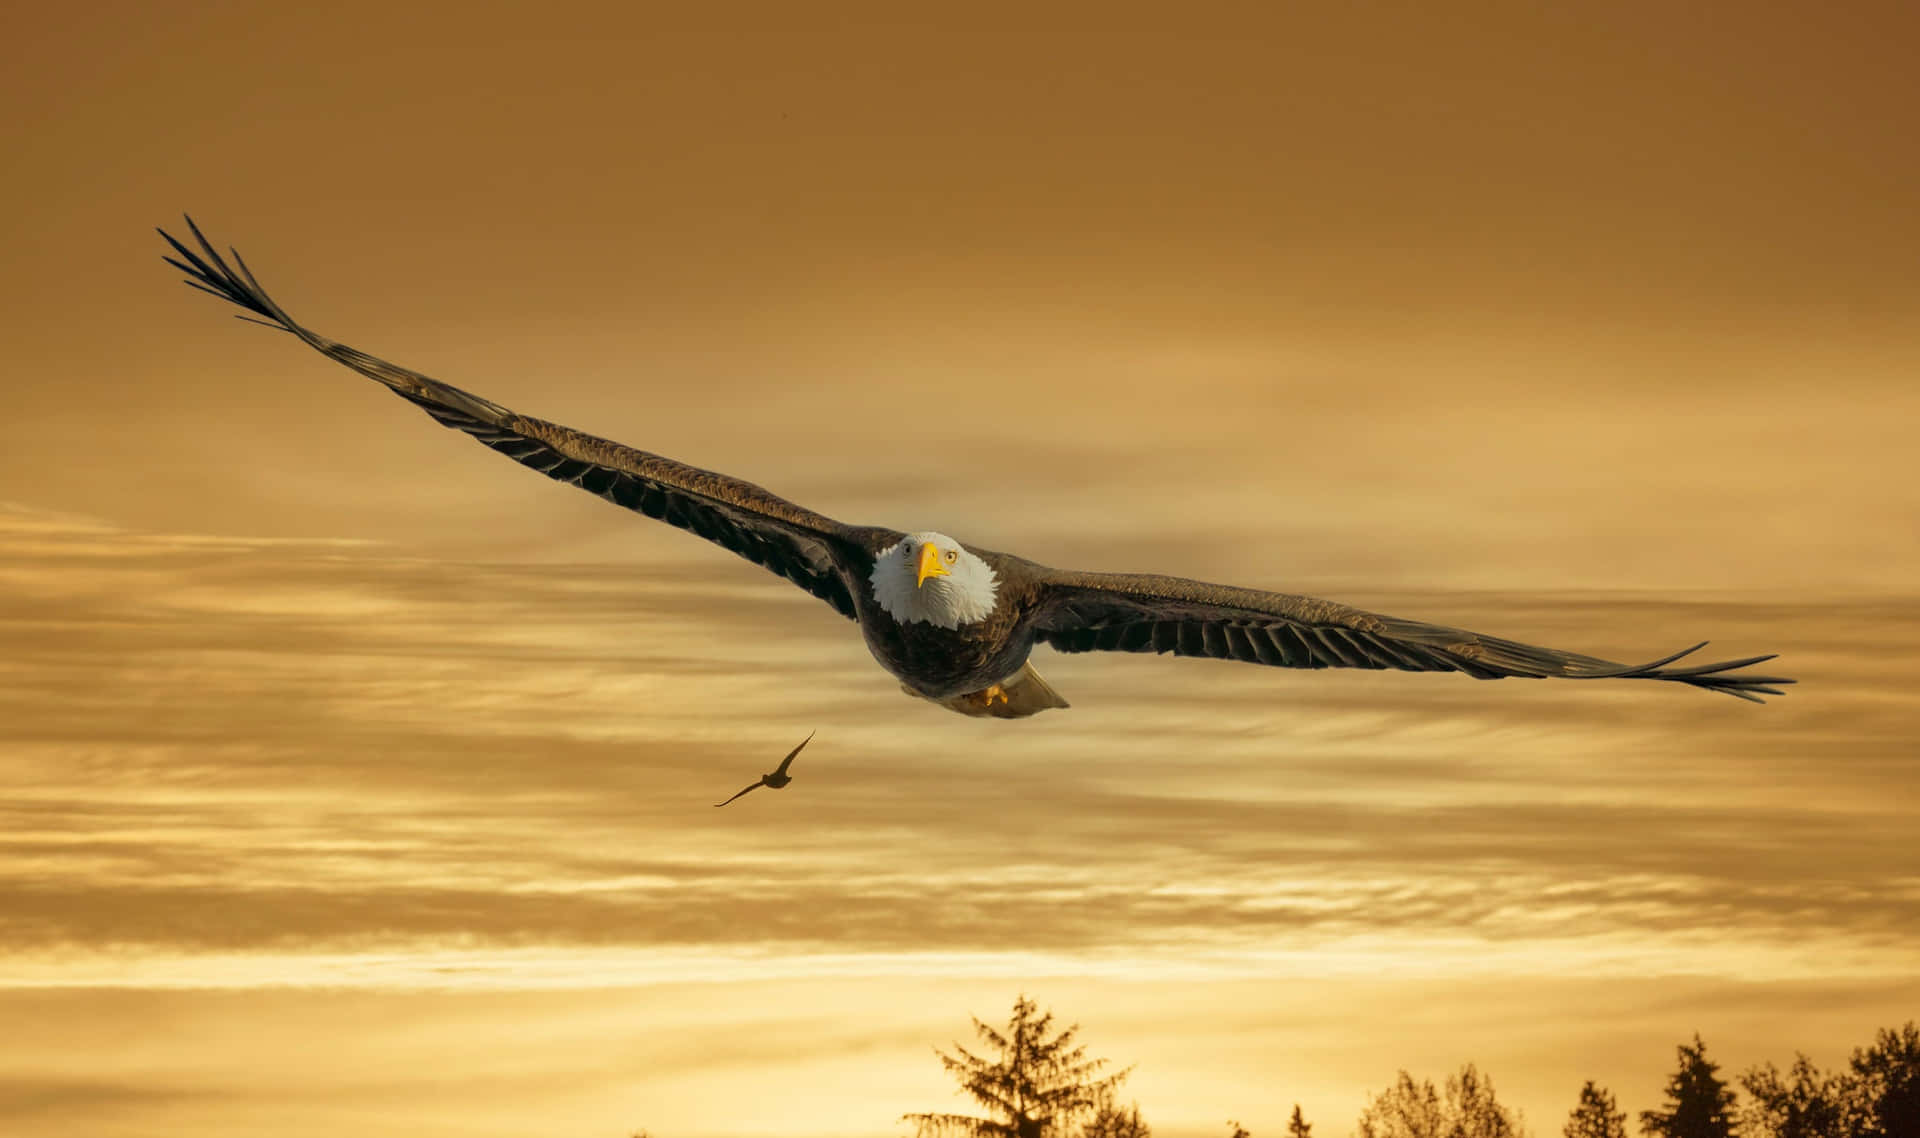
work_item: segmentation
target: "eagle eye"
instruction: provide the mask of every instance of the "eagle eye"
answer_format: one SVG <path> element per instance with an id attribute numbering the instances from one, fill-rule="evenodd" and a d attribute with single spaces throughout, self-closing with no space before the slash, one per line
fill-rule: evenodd
<path id="1" fill-rule="evenodd" d="M 957 559 L 957 551 L 953 550 L 949 550 L 945 552 L 945 560 L 949 563 L 954 563 Z"/>

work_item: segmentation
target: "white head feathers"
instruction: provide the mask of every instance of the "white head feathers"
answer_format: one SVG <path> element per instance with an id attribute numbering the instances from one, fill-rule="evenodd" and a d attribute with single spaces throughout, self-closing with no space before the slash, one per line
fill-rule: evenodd
<path id="1" fill-rule="evenodd" d="M 923 621 L 947 630 L 986 619 L 994 607 L 997 588 L 996 574 L 984 561 L 962 548 L 956 540 L 936 532 L 924 531 L 910 534 L 877 556 L 871 579 L 874 596 L 883 609 L 901 623 Z M 921 578 L 920 563 L 926 546 L 933 546 L 937 565 L 946 572 Z"/>

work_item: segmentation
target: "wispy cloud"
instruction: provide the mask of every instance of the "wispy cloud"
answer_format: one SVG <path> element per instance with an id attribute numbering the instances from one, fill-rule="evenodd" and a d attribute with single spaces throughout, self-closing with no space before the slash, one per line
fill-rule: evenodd
<path id="1" fill-rule="evenodd" d="M 840 617 L 751 568 L 436 562 L 360 547 L 165 538 L 102 525 L 0 531 L 15 652 L 1 664 L 0 712 L 11 726 L 0 854 L 0 943 L 21 954 L 100 945 L 164 955 L 475 948 L 905 955 L 1005 951 L 1230 960 L 1265 969 L 1273 952 L 1419 950 L 1432 968 L 1490 952 L 1535 971 L 1645 968 L 1692 957 L 1709 926 L 1731 970 L 1897 973 L 1904 929 L 1920 917 L 1920 860 L 1904 837 L 1914 797 L 1899 688 L 1917 662 L 1899 629 L 1917 606 L 1906 600 L 1821 605 L 1451 594 L 1365 599 L 1371 606 L 1626 656 L 1711 628 L 1783 652 L 1809 683 L 1766 709 L 1650 686 L 1470 682 L 1463 677 L 1283 672 L 1164 658 L 1048 658 L 1043 666 L 1078 703 L 1069 713 L 1013 725 L 949 720 L 898 695 Z M 818 726 L 793 788 L 715 812 L 708 807 Z"/>

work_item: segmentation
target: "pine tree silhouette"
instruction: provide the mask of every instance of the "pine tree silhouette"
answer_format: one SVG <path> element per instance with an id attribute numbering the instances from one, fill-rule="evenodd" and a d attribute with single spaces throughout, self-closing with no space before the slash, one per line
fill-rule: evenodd
<path id="1" fill-rule="evenodd" d="M 1289 1138 L 1311 1138 L 1311 1124 L 1307 1123 L 1304 1119 L 1300 1105 L 1295 1103 L 1288 1125 L 1288 1132 Z"/>
<path id="2" fill-rule="evenodd" d="M 902 1115 L 902 1121 L 915 1122 L 917 1138 L 1054 1138 L 1111 1102 L 1114 1089 L 1129 1075 L 1131 1068 L 1103 1078 L 1094 1077 L 1107 1060 L 1085 1060 L 1085 1047 L 1072 1045 L 1079 1025 L 1073 1025 L 1048 1038 L 1053 1020 L 1051 1012 L 1043 1013 L 1023 994 L 1017 999 L 1005 1034 L 973 1017 L 976 1034 L 1001 1055 L 990 1062 L 955 1044 L 955 1056 L 935 1050 L 945 1067 L 960 1082 L 960 1088 L 992 1113 L 990 1118 L 937 1112 Z"/>
<path id="3" fill-rule="evenodd" d="M 1564 1138 L 1627 1138 L 1625 1126 L 1626 1113 L 1619 1110 L 1613 1095 L 1592 1080 L 1588 1080 L 1582 1088 L 1579 1103 L 1571 1113 L 1563 1129 Z"/>
<path id="4" fill-rule="evenodd" d="M 1667 1103 L 1665 1110 L 1641 1112 L 1642 1130 L 1664 1138 L 1731 1138 L 1734 1133 L 1732 1115 L 1736 1096 L 1717 1075 L 1718 1065 L 1706 1059 L 1704 1044 L 1696 1032 L 1692 1046 L 1683 1044 L 1678 1047 L 1679 1067 L 1666 1086 Z"/>

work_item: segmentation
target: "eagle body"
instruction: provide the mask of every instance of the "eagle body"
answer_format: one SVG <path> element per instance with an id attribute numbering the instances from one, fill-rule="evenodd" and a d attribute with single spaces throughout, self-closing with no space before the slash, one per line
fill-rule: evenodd
<path id="1" fill-rule="evenodd" d="M 1068 705 L 1035 672 L 1029 658 L 1037 643 L 1065 652 L 1155 652 L 1289 668 L 1352 668 L 1459 672 L 1477 678 L 1652 679 L 1717 691 L 1757 703 L 1793 680 L 1744 671 L 1772 656 L 1672 667 L 1703 644 L 1637 666 L 1375 613 L 1316 598 L 1206 583 L 1177 577 L 1064 570 L 962 543 L 936 532 L 849 525 L 791 502 L 751 483 L 512 411 L 488 399 L 333 341 L 297 323 L 265 292 L 236 251 L 231 267 L 188 218 L 197 251 L 161 231 L 180 259 L 166 258 L 192 285 L 245 309 L 253 321 L 291 334 L 318 352 L 386 386 L 442 424 L 531 469 L 703 538 L 793 583 L 859 624 L 873 658 L 911 694 L 963 714 L 1013 719 Z"/>
<path id="2" fill-rule="evenodd" d="M 860 617 L 864 640 L 877 662 L 916 695 L 935 701 L 982 691 L 1014 675 L 1025 665 L 1034 645 L 1033 631 L 1023 627 L 1018 607 L 1004 601 L 982 622 L 950 630 L 922 622 L 902 622 L 873 602 L 862 606 Z"/>
<path id="3" fill-rule="evenodd" d="M 1018 559 L 968 546 L 968 551 L 992 569 L 998 581 L 992 606 L 983 619 L 949 628 L 924 620 L 902 620 L 884 607 L 872 587 L 862 591 L 857 603 L 864 640 L 876 660 L 914 694 L 936 702 L 981 691 L 1014 676 L 1025 665 L 1036 641 L 1030 620 L 1034 589 Z"/>

